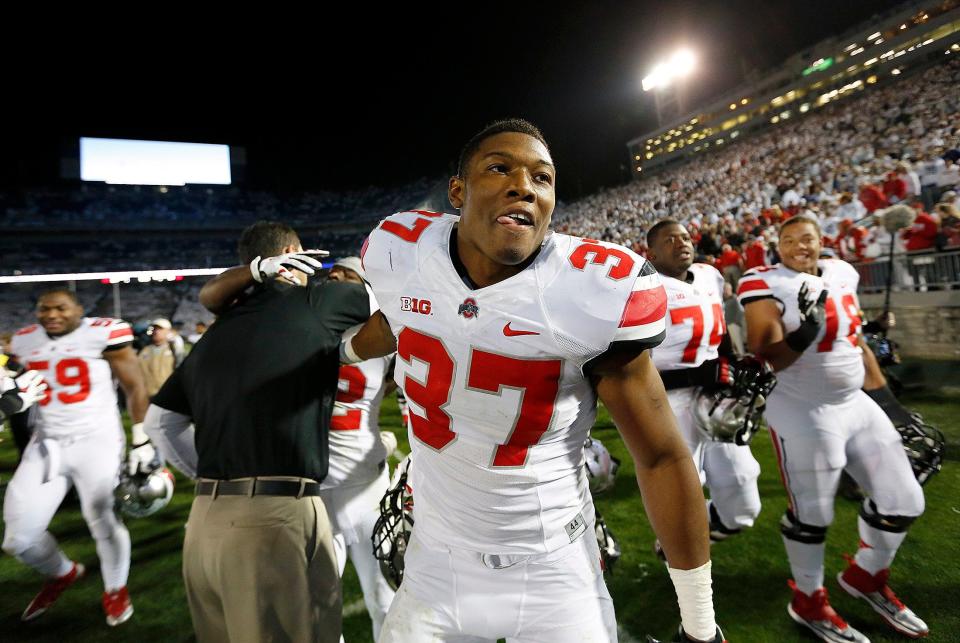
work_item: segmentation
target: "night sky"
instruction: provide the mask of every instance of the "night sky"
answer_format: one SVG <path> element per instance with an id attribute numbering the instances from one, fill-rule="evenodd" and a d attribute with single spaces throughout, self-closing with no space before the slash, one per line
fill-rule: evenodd
<path id="1" fill-rule="evenodd" d="M 770 70 L 794 53 L 898 3 L 884 0 L 783 2 L 736 0 L 709 3 L 680 0 L 671 2 L 479 3 L 384 11 L 363 5 L 351 16 L 246 14 L 208 17 L 165 15 L 132 27 L 71 28 L 53 38 L 54 56 L 30 56 L 38 45 L 28 40 L 16 49 L 18 64 L 6 81 L 7 148 L 0 158 L 0 184 L 8 189 L 57 181 L 64 142 L 80 135 L 227 143 L 247 148 L 247 186 L 274 190 L 359 188 L 368 185 L 395 185 L 420 176 L 446 176 L 463 142 L 488 121 L 517 114 L 543 128 L 557 162 L 559 195 L 566 200 L 627 180 L 625 141 L 656 126 L 652 98 L 641 91 L 640 80 L 662 54 L 684 44 L 698 52 L 699 67 L 690 84 L 689 106 L 730 89 L 742 80 L 744 69 Z"/>

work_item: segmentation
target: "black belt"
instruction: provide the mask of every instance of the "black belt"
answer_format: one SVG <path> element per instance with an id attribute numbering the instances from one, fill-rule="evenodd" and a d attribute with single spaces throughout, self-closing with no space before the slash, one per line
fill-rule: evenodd
<path id="1" fill-rule="evenodd" d="M 220 496 L 262 496 L 311 497 L 320 495 L 320 486 L 318 482 L 305 481 L 251 479 L 238 481 L 220 480 L 203 480 L 196 483 L 195 492 L 197 496 L 205 495 Z"/>

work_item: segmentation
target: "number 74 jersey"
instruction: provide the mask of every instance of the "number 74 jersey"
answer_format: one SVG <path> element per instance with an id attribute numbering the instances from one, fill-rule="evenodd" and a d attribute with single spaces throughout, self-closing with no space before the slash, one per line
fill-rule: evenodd
<path id="1" fill-rule="evenodd" d="M 39 403 L 39 428 L 45 437 L 58 438 L 85 434 L 112 428 L 119 431 L 121 426 L 115 386 L 110 366 L 103 357 L 104 351 L 128 345 L 133 341 L 132 329 L 125 321 L 108 318 L 83 318 L 78 328 L 68 334 L 56 337 L 49 337 L 38 324 L 25 327 L 14 335 L 10 349 L 27 368 L 39 371 L 48 385 L 47 393 Z"/>
<path id="2" fill-rule="evenodd" d="M 656 273 L 641 257 L 620 246 L 549 233 L 532 265 L 507 280 L 479 289 L 466 285 L 451 260 L 450 240 L 459 217 L 424 211 L 401 213 L 385 219 L 371 234 L 362 254 L 365 270 L 382 310 L 398 340 L 396 378 L 410 405 L 410 425 L 417 527 L 457 547 L 490 554 L 529 554 L 549 552 L 580 537 L 595 518 L 583 469 L 583 444 L 596 415 L 596 396 L 585 373 L 591 360 L 611 350 L 644 350 L 663 341 L 667 298 Z"/>

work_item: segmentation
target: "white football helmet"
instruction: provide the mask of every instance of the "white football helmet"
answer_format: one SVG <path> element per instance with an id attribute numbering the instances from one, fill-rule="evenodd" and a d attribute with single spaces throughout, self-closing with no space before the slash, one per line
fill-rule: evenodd
<path id="1" fill-rule="evenodd" d="M 614 458 L 598 439 L 588 437 L 584 444 L 584 452 L 585 466 L 591 492 L 595 494 L 601 493 L 613 487 L 617 471 L 620 463 L 618 459 Z"/>
<path id="2" fill-rule="evenodd" d="M 168 504 L 172 498 L 175 484 L 173 474 L 165 467 L 160 467 L 149 472 L 138 472 L 134 474 L 129 474 L 125 467 L 121 472 L 120 481 L 114 492 L 117 504 L 121 512 L 132 517 L 145 517 L 156 513 Z"/>

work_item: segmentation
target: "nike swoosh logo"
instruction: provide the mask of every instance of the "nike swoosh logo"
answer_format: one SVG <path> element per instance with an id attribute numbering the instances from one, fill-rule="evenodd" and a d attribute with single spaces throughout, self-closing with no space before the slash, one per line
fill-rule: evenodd
<path id="1" fill-rule="evenodd" d="M 528 335 L 539 335 L 540 333 L 535 331 L 515 330 L 510 327 L 510 321 L 503 328 L 503 334 L 508 337 L 512 337 Z"/>

